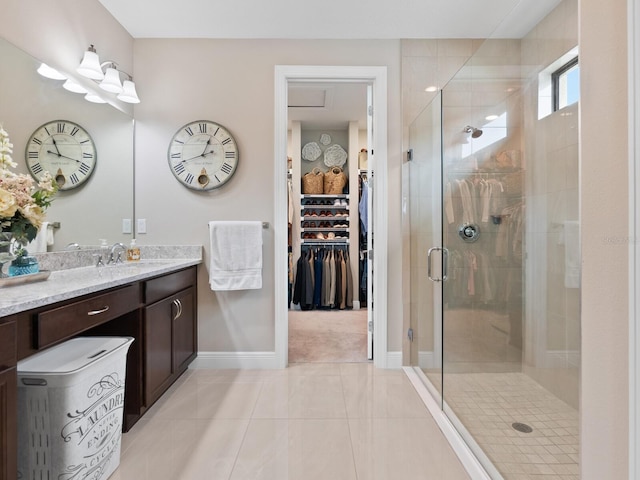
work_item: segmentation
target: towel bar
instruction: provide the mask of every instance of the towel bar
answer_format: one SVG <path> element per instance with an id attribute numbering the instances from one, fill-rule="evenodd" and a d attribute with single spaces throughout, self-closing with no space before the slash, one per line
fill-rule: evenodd
<path id="1" fill-rule="evenodd" d="M 268 229 L 269 227 L 269 222 L 262 222 L 262 228 L 264 229 Z M 208 224 L 207 225 L 208 227 Z"/>

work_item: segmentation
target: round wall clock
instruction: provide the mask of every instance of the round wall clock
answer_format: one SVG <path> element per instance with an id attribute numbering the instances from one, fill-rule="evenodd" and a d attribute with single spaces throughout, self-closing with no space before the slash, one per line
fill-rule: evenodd
<path id="1" fill-rule="evenodd" d="M 189 123 L 180 128 L 174 135 L 168 148 L 168 160 L 172 173 L 180 183 L 189 188 L 201 191 L 211 190 L 220 187 L 230 180 L 236 170 L 239 158 L 237 143 L 229 131 L 224 127 L 212 121 L 202 120 Z"/>
<path id="2" fill-rule="evenodd" d="M 68 190 L 79 187 L 89 179 L 96 166 L 97 154 L 95 145 L 90 135 L 82 126 L 67 120 L 56 120 L 47 123 L 36 129 L 27 142 L 25 154 L 26 163 L 30 173 L 37 181 L 41 180 L 45 173 L 49 172 L 56 182 L 60 190 Z"/>

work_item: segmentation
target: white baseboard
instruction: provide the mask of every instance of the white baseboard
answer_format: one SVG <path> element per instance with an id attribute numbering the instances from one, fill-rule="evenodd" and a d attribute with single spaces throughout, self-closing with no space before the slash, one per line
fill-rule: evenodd
<path id="1" fill-rule="evenodd" d="M 387 352 L 387 357 L 386 368 L 393 369 L 397 369 L 402 368 L 402 351 L 395 351 L 393 352 Z"/>
<path id="2" fill-rule="evenodd" d="M 189 368 L 196 369 L 277 369 L 279 368 L 275 352 L 199 352 L 197 357 L 192 363 Z M 386 368 L 393 369 L 398 369 L 402 368 L 402 352 L 388 352 Z"/>
<path id="3" fill-rule="evenodd" d="M 430 369 L 435 368 L 434 355 L 434 351 L 424 351 L 422 352 L 418 352 L 418 363 L 421 368 L 426 369 Z"/>
<path id="4" fill-rule="evenodd" d="M 279 369 L 275 352 L 198 352 L 198 356 L 190 366 L 190 368 L 197 369 Z"/>
<path id="5" fill-rule="evenodd" d="M 404 367 L 403 366 L 402 352 L 399 351 L 387 352 L 387 368 L 395 369 Z M 435 368 L 434 356 L 434 352 L 430 351 L 426 351 L 424 352 L 419 352 L 418 357 L 419 366 L 422 368 Z"/>

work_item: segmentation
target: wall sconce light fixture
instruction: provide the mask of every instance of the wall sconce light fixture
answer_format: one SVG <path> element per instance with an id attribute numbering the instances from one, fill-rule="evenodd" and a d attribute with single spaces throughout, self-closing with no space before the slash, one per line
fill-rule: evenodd
<path id="1" fill-rule="evenodd" d="M 131 75 L 118 69 L 116 64 L 112 61 L 100 63 L 98 55 L 93 45 L 90 45 L 87 51 L 85 51 L 81 64 L 77 69 L 77 72 L 86 77 L 98 82 L 100 88 L 108 92 L 116 94 L 118 99 L 124 102 L 131 103 L 139 103 L 140 101 Z M 125 75 L 125 80 L 121 83 L 121 74 Z"/>

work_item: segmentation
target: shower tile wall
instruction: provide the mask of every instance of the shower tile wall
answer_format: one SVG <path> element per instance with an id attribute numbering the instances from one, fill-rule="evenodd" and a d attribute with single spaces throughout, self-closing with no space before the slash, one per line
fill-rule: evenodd
<path id="1" fill-rule="evenodd" d="M 529 76 L 524 96 L 527 163 L 529 173 L 527 181 L 529 223 L 537 227 L 528 232 L 529 258 L 546 259 L 544 263 L 532 262 L 526 266 L 531 270 L 528 280 L 531 288 L 527 295 L 527 317 L 533 321 L 526 328 L 528 349 L 523 371 L 577 410 L 579 394 L 580 333 L 579 288 L 570 282 L 565 283 L 566 264 L 565 249 L 578 249 L 578 243 L 571 244 L 571 234 L 566 229 L 579 220 L 579 201 L 578 103 L 538 120 L 538 72 L 566 53 L 578 44 L 578 0 L 565 0 L 522 40 L 522 63 Z"/>

